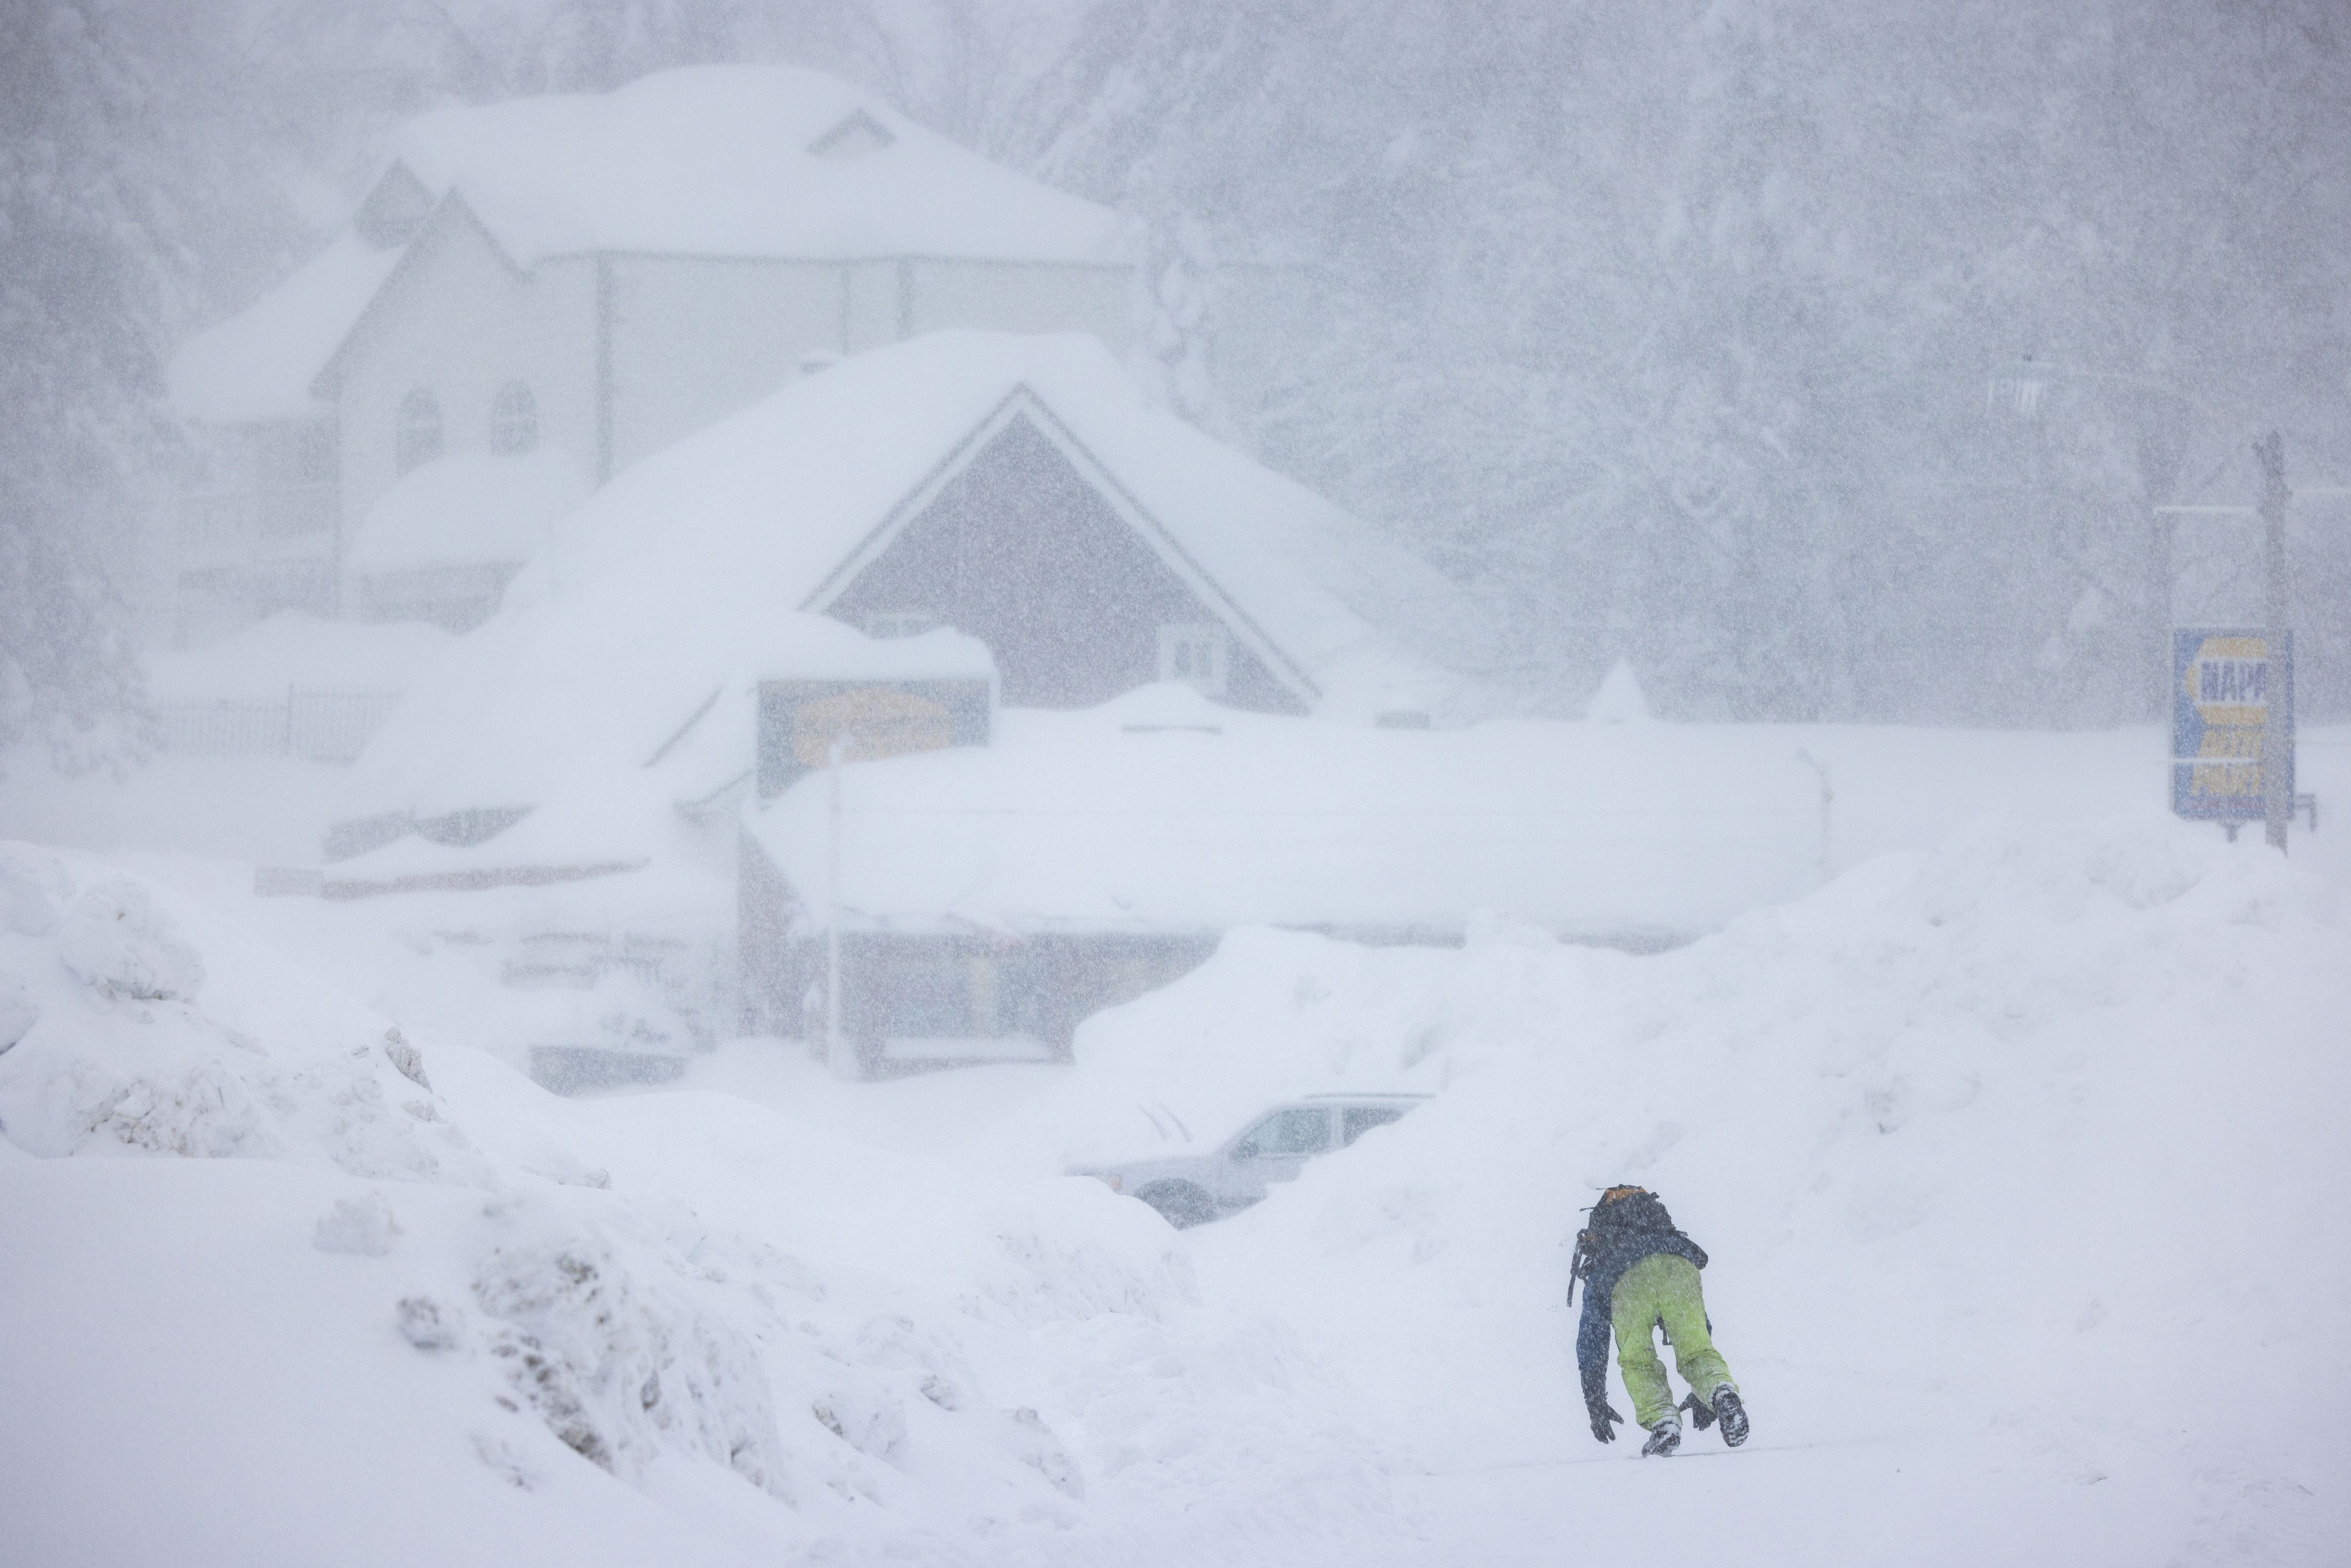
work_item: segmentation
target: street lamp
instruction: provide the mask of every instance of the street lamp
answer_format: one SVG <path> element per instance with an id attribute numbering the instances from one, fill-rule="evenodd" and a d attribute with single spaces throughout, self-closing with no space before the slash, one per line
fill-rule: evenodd
<path id="1" fill-rule="evenodd" d="M 2260 515 L 2264 524 L 2264 644 L 2273 673 L 2263 716 L 2261 752 L 2266 841 L 2284 852 L 2294 803 L 2290 788 L 2287 759 L 2290 689 L 2284 673 L 2283 653 L 2290 609 L 2290 569 L 2284 536 L 2284 514 L 2294 495 L 2284 483 L 2283 437 L 2274 430 L 2252 444 L 2263 486 L 2259 507 L 2170 505 L 2171 476 L 2156 471 L 2153 447 L 2141 441 L 2142 476 L 2152 504 L 2154 542 L 2150 592 L 2161 674 L 2159 716 L 2170 707 L 2172 676 L 2172 518 L 2192 514 Z M 2046 386 L 2057 379 L 2125 386 L 2163 396 L 2220 425 L 2246 428 L 2246 421 L 2220 413 L 2178 388 L 2152 378 L 2049 364 L 2027 355 L 1996 369 L 1987 382 L 1987 411 L 2005 406 L 2022 418 L 2036 418 Z M 2302 492 L 2311 497 L 2351 496 L 2351 488 L 2320 486 Z"/>

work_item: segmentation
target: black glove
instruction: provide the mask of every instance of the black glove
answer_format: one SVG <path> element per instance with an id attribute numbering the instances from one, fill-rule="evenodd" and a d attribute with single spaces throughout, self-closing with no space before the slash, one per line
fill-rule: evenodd
<path id="1" fill-rule="evenodd" d="M 1613 1441 L 1615 1437 L 1612 1424 L 1621 1424 L 1624 1417 L 1604 1402 L 1591 1406 L 1590 1413 L 1593 1434 L 1597 1440 L 1604 1443 Z"/>
<path id="2" fill-rule="evenodd" d="M 1704 1432 L 1712 1426 L 1716 1418 L 1711 1406 L 1700 1400 L 1693 1389 L 1686 1397 L 1679 1407 L 1689 1411 L 1696 1429 Z"/>

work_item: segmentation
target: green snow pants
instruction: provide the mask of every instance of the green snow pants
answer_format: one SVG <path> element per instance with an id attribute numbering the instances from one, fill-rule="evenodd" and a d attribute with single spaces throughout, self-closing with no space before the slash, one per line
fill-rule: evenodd
<path id="1" fill-rule="evenodd" d="M 1631 1266 L 1618 1281 L 1613 1292 L 1611 1315 L 1621 1375 L 1634 1405 L 1635 1420 L 1644 1429 L 1652 1427 L 1677 1409 L 1665 1368 L 1653 1344 L 1652 1331 L 1661 1322 L 1675 1354 L 1677 1372 L 1702 1400 L 1709 1402 L 1718 1385 L 1733 1382 L 1726 1364 L 1712 1343 L 1707 1322 L 1698 1267 L 1687 1259 L 1669 1254 L 1654 1254 Z"/>

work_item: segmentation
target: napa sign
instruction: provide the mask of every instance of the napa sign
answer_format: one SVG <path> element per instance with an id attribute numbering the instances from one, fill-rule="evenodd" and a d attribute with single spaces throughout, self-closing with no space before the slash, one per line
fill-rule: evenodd
<path id="1" fill-rule="evenodd" d="M 2280 659 L 2272 660 L 2264 632 L 2209 629 L 2175 631 L 2173 695 L 2172 805 L 2176 813 L 2192 819 L 2234 822 L 2252 821 L 2263 817 L 2262 733 L 2272 701 L 2283 704 L 2286 799 L 2293 800 L 2292 633 L 2284 633 Z"/>

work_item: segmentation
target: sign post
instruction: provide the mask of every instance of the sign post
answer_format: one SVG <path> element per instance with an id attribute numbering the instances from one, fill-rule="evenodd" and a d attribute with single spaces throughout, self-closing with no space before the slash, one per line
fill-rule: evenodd
<path id="1" fill-rule="evenodd" d="M 2291 590 L 2284 527 L 2290 494 L 2284 479 L 2282 435 L 2273 431 L 2253 448 L 2264 479 L 2260 508 L 2265 533 L 2265 642 L 2285 650 L 2288 678 L 2268 713 L 2262 735 L 2263 812 L 2268 843 L 2285 852 L 2294 800 L 2291 730 L 2293 709 L 2290 678 L 2290 644 L 2285 628 L 2290 610 Z"/>
<path id="2" fill-rule="evenodd" d="M 2186 629 L 2174 632 L 2173 679 L 2172 809 L 2185 819 L 2222 821 L 2232 838 L 2240 825 L 2267 820 L 2273 798 L 2294 799 L 2292 632 L 2281 632 L 2274 660 L 2266 629 Z M 2272 770 L 2273 757 L 2283 764 Z"/>

